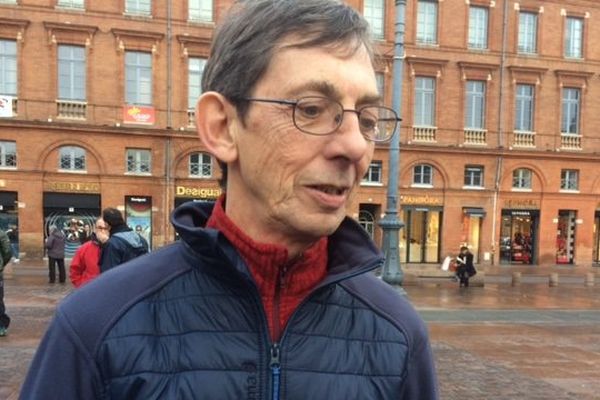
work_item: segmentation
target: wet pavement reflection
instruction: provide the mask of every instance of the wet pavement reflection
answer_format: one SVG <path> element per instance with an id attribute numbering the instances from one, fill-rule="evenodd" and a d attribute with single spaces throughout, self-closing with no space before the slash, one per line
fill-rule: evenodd
<path id="1" fill-rule="evenodd" d="M 587 400 L 600 398 L 600 285 L 588 287 L 579 282 L 550 287 L 547 283 L 527 283 L 516 286 L 498 280 L 483 287 L 458 288 L 455 282 L 445 281 L 404 287 L 408 297 L 428 324 L 440 383 L 442 400 L 521 399 Z M 49 285 L 42 274 L 16 275 L 5 280 L 5 301 L 12 321 L 8 336 L 0 338 L 0 399 L 16 399 L 30 361 L 58 302 L 74 289 L 69 285 Z"/>

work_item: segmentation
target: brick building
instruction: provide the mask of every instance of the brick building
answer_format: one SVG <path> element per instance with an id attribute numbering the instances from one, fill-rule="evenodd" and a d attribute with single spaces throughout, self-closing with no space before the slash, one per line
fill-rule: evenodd
<path id="1" fill-rule="evenodd" d="M 401 260 L 409 270 L 415 264 L 439 265 L 440 260 L 466 242 L 480 263 L 589 264 L 599 260 L 600 200 L 600 176 L 594 170 L 600 150 L 600 115 L 594 111 L 594 98 L 600 98 L 600 46 L 593 41 L 600 29 L 592 23 L 600 14 L 600 5 L 590 0 L 553 1 L 407 0 L 400 163 L 400 217 L 405 223 L 399 244 Z M 123 210 L 131 227 L 139 227 L 156 248 L 176 238 L 167 218 L 173 207 L 187 200 L 210 200 L 219 195 L 217 165 L 195 137 L 193 122 L 193 102 L 200 92 L 199 83 L 214 27 L 233 0 L 0 0 L 0 228 L 16 228 L 21 255 L 30 258 L 43 257 L 43 238 L 50 224 L 57 224 L 71 234 L 69 253 L 78 246 L 78 239 L 104 206 L 116 206 Z M 370 169 L 348 212 L 380 241 L 381 231 L 377 224 L 385 209 L 388 147 L 378 146 Z M 391 0 L 348 0 L 370 20 L 379 48 L 378 78 L 387 104 L 391 104 L 395 5 Z"/>

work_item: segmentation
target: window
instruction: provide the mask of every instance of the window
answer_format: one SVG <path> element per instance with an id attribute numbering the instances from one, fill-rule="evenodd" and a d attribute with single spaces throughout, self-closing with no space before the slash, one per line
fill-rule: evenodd
<path id="1" fill-rule="evenodd" d="M 431 166 L 426 164 L 421 164 L 413 167 L 413 185 L 424 185 L 431 186 L 433 181 L 432 180 L 432 175 L 433 171 Z"/>
<path id="2" fill-rule="evenodd" d="M 417 77 L 415 81 L 415 85 L 414 124 L 418 126 L 435 126 L 434 122 L 435 118 L 435 82 L 434 78 L 424 77 Z"/>
<path id="3" fill-rule="evenodd" d="M 141 174 L 150 174 L 151 168 L 151 155 L 150 150 L 140 149 L 127 149 L 126 154 L 126 170 L 128 173 Z"/>
<path id="4" fill-rule="evenodd" d="M 206 63 L 206 59 L 191 57 L 188 60 L 188 109 L 194 110 L 197 101 L 202 92 L 201 87 L 201 81 L 204 68 Z"/>
<path id="5" fill-rule="evenodd" d="M 382 183 L 382 161 L 376 160 L 377 161 L 372 161 L 364 177 L 363 178 L 362 183 Z"/>
<path id="6" fill-rule="evenodd" d="M 562 108 L 561 129 L 561 133 L 575 134 L 579 134 L 579 121 L 580 99 L 580 89 L 576 88 L 562 88 Z"/>
<path id="7" fill-rule="evenodd" d="M 147 15 L 151 15 L 151 0 L 126 0 L 125 8 L 125 12 L 130 14 Z"/>
<path id="8" fill-rule="evenodd" d="M 213 0 L 188 0 L 189 12 L 189 20 L 196 21 L 204 21 L 209 22 L 213 21 Z"/>
<path id="9" fill-rule="evenodd" d="M 520 168 L 522 169 L 517 169 L 513 171 L 513 188 L 518 189 L 532 189 L 532 171 L 525 168 Z"/>
<path id="10" fill-rule="evenodd" d="M 0 94 L 17 96 L 17 60 L 16 55 L 17 50 L 16 41 L 12 40 L 0 40 Z"/>
<path id="11" fill-rule="evenodd" d="M 518 51 L 519 53 L 528 53 L 532 54 L 537 52 L 537 21 L 538 17 L 537 14 L 529 12 L 519 12 Z"/>
<path id="12" fill-rule="evenodd" d="M 466 102 L 465 107 L 465 128 L 476 129 L 485 129 L 485 94 L 486 84 L 482 81 L 473 81 L 471 80 L 466 82 L 466 93 L 465 98 Z"/>
<path id="13" fill-rule="evenodd" d="M 516 89 L 515 114 L 515 124 L 514 129 L 517 131 L 533 132 L 534 128 L 533 124 L 534 108 L 534 86 L 529 84 L 517 84 Z"/>
<path id="14" fill-rule="evenodd" d="M 148 105 L 152 105 L 152 62 L 150 53 L 127 51 L 125 55 L 126 77 L 126 103 L 131 104 Z"/>
<path id="15" fill-rule="evenodd" d="M 565 45 L 565 57 L 570 58 L 582 58 L 583 27 L 583 19 L 571 17 L 567 17 L 566 20 Z"/>
<path id="16" fill-rule="evenodd" d="M 58 83 L 59 89 L 58 98 L 65 100 L 77 100 L 84 101 L 86 98 L 86 70 L 85 48 L 81 46 L 63 45 L 58 45 Z"/>
<path id="17" fill-rule="evenodd" d="M 16 142 L 10 141 L 0 141 L 0 168 L 13 168 L 17 166 Z"/>
<path id="18" fill-rule="evenodd" d="M 385 98 L 385 78 L 384 73 L 380 72 L 376 72 L 376 80 L 377 84 L 378 92 L 382 99 Z"/>
<path id="19" fill-rule="evenodd" d="M 84 9 L 84 0 L 58 0 L 57 4 L 59 7 L 70 8 L 80 9 Z"/>
<path id="20" fill-rule="evenodd" d="M 377 39 L 384 39 L 384 23 L 385 7 L 384 0 L 364 0 L 364 9 L 363 11 L 364 17 L 368 22 L 370 26 L 373 37 Z"/>
<path id="21" fill-rule="evenodd" d="M 86 153 L 84 149 L 80 147 L 72 146 L 65 146 L 60 148 L 59 153 L 59 170 L 68 171 L 86 171 Z"/>
<path id="22" fill-rule="evenodd" d="M 483 7 L 470 7 L 469 14 L 468 47 L 472 49 L 486 49 L 488 46 L 488 9 Z"/>
<path id="23" fill-rule="evenodd" d="M 561 171 L 561 187 L 560 185 L 561 190 L 570 190 L 575 191 L 579 190 L 578 182 L 579 174 L 579 170 L 572 170 L 566 169 Z"/>
<path id="24" fill-rule="evenodd" d="M 481 166 L 465 166 L 464 177 L 464 185 L 471 187 L 483 187 L 483 176 L 484 168 Z"/>
<path id="25" fill-rule="evenodd" d="M 366 210 L 360 210 L 359 214 L 359 218 L 358 222 L 369 235 L 372 239 L 374 237 L 375 227 L 375 219 L 373 215 L 373 214 Z"/>
<path id="26" fill-rule="evenodd" d="M 189 160 L 189 175 L 192 177 L 210 178 L 212 175 L 212 158 L 209 154 L 203 153 L 195 153 L 190 155 Z"/>
<path id="27" fill-rule="evenodd" d="M 422 44 L 437 44 L 437 1 L 425 0 L 418 0 L 417 27 L 417 31 L 416 42 Z"/>

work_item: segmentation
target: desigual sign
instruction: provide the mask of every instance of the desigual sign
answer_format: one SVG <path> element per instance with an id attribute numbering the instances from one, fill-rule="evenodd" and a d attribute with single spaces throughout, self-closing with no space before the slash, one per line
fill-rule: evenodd
<path id="1" fill-rule="evenodd" d="M 100 185 L 97 183 L 68 182 L 51 182 L 46 185 L 50 191 L 63 192 L 85 192 L 100 193 Z"/>
<path id="2" fill-rule="evenodd" d="M 176 196 L 181 197 L 206 198 L 214 199 L 218 198 L 221 194 L 221 189 L 217 188 L 199 188 L 180 186 L 176 186 Z"/>

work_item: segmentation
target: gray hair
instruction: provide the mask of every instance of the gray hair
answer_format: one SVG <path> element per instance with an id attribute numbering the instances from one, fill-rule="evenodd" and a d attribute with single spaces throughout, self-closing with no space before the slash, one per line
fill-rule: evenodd
<path id="1" fill-rule="evenodd" d="M 336 0 L 238 0 L 228 15 L 216 30 L 210 55 L 203 73 L 202 84 L 202 91 L 215 91 L 226 97 L 235 105 L 242 122 L 247 112 L 248 104 L 243 98 L 248 97 L 256 84 L 267 70 L 277 46 L 292 35 L 297 35 L 298 41 L 288 46 L 297 48 L 326 47 L 352 54 L 362 46 L 366 48 L 373 64 L 375 63 L 374 48 L 368 23 L 355 9 Z M 222 187 L 226 179 L 226 167 L 219 161 L 223 171 Z"/>

